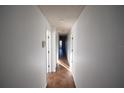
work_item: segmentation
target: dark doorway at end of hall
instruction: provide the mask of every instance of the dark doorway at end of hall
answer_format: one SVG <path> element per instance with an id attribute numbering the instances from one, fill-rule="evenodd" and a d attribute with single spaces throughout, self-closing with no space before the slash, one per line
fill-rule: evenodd
<path id="1" fill-rule="evenodd" d="M 67 58 L 67 35 L 59 35 L 59 59 L 66 58 Z"/>
<path id="2" fill-rule="evenodd" d="M 64 62 L 68 65 L 69 65 L 67 57 L 67 35 L 59 35 L 59 48 L 58 46 L 59 50 L 58 53 L 59 51 L 58 55 L 59 54 L 58 56 L 59 60 L 64 60 Z"/>

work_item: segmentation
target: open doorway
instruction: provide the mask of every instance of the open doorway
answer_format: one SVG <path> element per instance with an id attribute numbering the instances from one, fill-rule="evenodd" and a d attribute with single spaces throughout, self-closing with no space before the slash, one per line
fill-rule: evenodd
<path id="1" fill-rule="evenodd" d="M 69 60 L 68 58 L 71 58 L 68 56 L 70 56 L 69 52 L 70 48 L 69 50 L 70 45 L 68 44 L 70 44 L 68 38 L 69 34 L 63 34 L 65 35 L 57 33 L 56 42 L 57 43 L 53 43 L 51 44 L 55 45 L 57 50 L 56 50 L 57 52 L 54 51 L 54 49 L 54 48 L 51 48 L 53 51 L 51 51 L 55 53 L 52 53 L 52 57 L 54 57 L 56 53 L 57 58 L 56 69 L 56 71 L 54 72 L 52 72 L 48 74 L 48 79 L 47 88 L 53 88 L 51 87 L 56 88 L 74 88 L 76 87 L 75 84 L 72 73 L 71 72 Z"/>
<path id="2" fill-rule="evenodd" d="M 57 70 L 61 69 L 61 66 L 63 69 L 63 67 L 68 70 L 70 71 L 70 67 L 68 59 L 68 34 L 58 34 L 58 43 L 57 41 L 58 47 L 57 46 L 58 50 L 57 56 L 58 56 L 56 67 L 56 71 Z"/>
<path id="3" fill-rule="evenodd" d="M 60 35 L 59 38 L 59 59 L 66 58 L 67 58 L 67 35 Z"/>
<path id="4" fill-rule="evenodd" d="M 57 58 L 62 59 L 67 59 L 67 35 L 59 35 L 59 44 L 58 42 L 59 46 L 58 44 L 59 48 L 59 52 L 58 50 L 59 54 L 58 52 L 59 56 L 58 54 L 59 57 Z"/>
<path id="5" fill-rule="evenodd" d="M 59 60 L 65 60 L 63 61 L 66 65 L 70 66 L 69 65 L 67 57 L 67 35 L 59 35 L 59 37 L 58 48 L 59 48 L 58 51 L 59 49 L 58 53 L 59 51 L 58 56 Z"/>
<path id="6" fill-rule="evenodd" d="M 59 59 L 66 58 L 67 58 L 67 35 L 59 35 Z"/>

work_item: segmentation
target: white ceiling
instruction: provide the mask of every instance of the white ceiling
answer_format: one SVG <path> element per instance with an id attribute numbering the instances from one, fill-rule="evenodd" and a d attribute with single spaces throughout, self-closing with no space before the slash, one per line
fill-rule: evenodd
<path id="1" fill-rule="evenodd" d="M 55 27 L 58 32 L 62 33 L 66 33 L 71 30 L 71 28 L 74 23 L 77 19 L 84 8 L 86 6 L 78 5 L 42 5 L 40 6 L 39 6 L 41 10 L 41 12 L 45 15 L 52 27 Z"/>

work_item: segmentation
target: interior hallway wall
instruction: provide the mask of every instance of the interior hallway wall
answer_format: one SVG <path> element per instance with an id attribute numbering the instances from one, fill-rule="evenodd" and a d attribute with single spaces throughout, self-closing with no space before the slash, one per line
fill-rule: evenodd
<path id="1" fill-rule="evenodd" d="M 0 29 L 0 87 L 27 87 L 35 87 L 39 88 L 42 87 L 46 87 L 46 47 L 44 48 L 42 48 L 42 41 L 45 41 L 46 37 L 46 31 L 48 27 L 49 29 L 49 25 L 47 21 L 38 8 L 39 7 L 33 6 L 0 6 L 0 15 L 2 14 L 2 16 L 0 16 L 1 21 L 0 22 L 2 25 Z M 2 75 L 2 79 L 1 77 Z"/>
<path id="2" fill-rule="evenodd" d="M 2 63 L 0 62 L 0 87 L 2 87 L 2 68 L 1 68 Z M 4 20 L 2 19 L 2 13 L 0 13 L 0 19 L 1 21 L 0 21 L 0 33 L 2 28 L 2 21 Z M 2 55 L 2 53 L 0 53 L 0 59 Z M 0 43 L 0 50 L 2 47 L 1 47 L 1 43 Z M 2 11 L 2 8 L 0 8 L 0 11 Z M 3 41 L 0 39 L 0 42 Z M 1 37 L 1 34 L 0 34 L 0 37 Z M 1 61 L 1 60 L 0 60 Z"/>
<path id="3" fill-rule="evenodd" d="M 97 87 L 124 87 L 124 6 L 86 6 L 84 10 L 82 12 L 79 18 L 73 27 L 72 32 L 74 36 L 74 55 L 73 70 L 76 87 L 92 87 L 90 88 Z"/>

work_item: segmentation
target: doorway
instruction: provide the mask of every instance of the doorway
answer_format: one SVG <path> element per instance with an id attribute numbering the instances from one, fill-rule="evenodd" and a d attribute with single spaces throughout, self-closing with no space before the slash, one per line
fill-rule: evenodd
<path id="1" fill-rule="evenodd" d="M 59 35 L 59 59 L 66 58 L 67 58 L 67 35 Z"/>
<path id="2" fill-rule="evenodd" d="M 57 49 L 58 47 L 57 51 L 58 49 L 57 53 L 58 51 L 57 55 L 57 59 L 58 57 L 56 67 L 56 71 L 60 69 L 62 68 L 60 67 L 63 67 L 69 71 L 71 70 L 70 67 L 69 61 L 68 58 L 69 58 L 68 55 L 68 34 L 58 34 Z"/>
<path id="3" fill-rule="evenodd" d="M 69 46 L 68 39 L 68 34 L 65 35 L 61 34 L 57 34 L 57 39 L 56 37 L 57 41 L 56 39 L 57 43 L 56 41 L 57 47 L 56 45 L 57 53 L 56 51 L 57 55 L 57 59 L 56 68 L 56 72 L 52 72 L 48 74 L 48 79 L 47 88 L 74 88 L 76 87 L 73 77 L 73 73 L 72 75 L 68 59 L 68 48 L 69 50 L 68 46 L 69 48 L 68 44 Z M 53 54 L 52 56 L 54 56 Z M 52 49 L 53 51 L 53 48 Z"/>
<path id="4" fill-rule="evenodd" d="M 67 35 L 59 35 L 58 46 L 59 49 L 57 50 L 59 50 L 58 53 L 59 51 L 58 56 L 59 60 L 65 60 L 63 61 L 66 65 L 70 66 L 69 65 L 67 57 Z"/>

